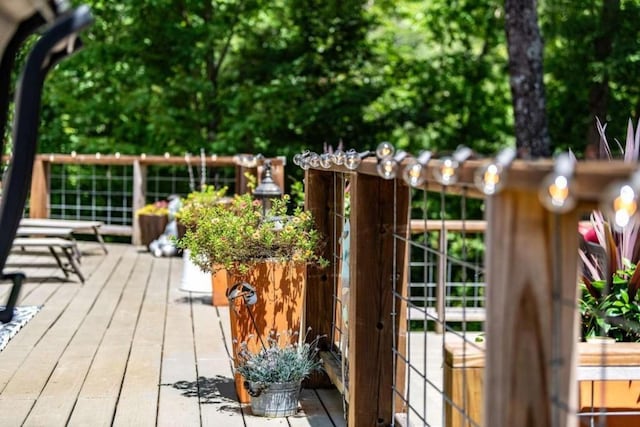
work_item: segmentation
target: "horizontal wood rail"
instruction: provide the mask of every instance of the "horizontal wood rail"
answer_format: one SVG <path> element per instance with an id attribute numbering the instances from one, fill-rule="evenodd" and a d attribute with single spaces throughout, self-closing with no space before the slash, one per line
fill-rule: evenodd
<path id="1" fill-rule="evenodd" d="M 149 155 L 125 155 L 96 153 L 92 154 L 64 154 L 50 153 L 37 155 L 34 164 L 30 194 L 29 214 L 31 218 L 48 218 L 50 214 L 50 192 L 51 188 L 50 167 L 54 164 L 67 164 L 110 166 L 129 166 L 133 168 L 133 194 L 131 204 L 131 215 L 146 204 L 147 167 L 152 166 L 200 166 L 204 161 L 205 167 L 234 167 L 235 171 L 236 193 L 246 193 L 248 181 L 245 176 L 246 172 L 258 177 L 259 182 L 263 168 L 262 163 L 248 168 L 242 164 L 237 156 L 219 156 L 213 155 L 205 156 L 203 160 L 198 156 L 190 155 L 188 164 L 185 156 Z M 140 229 L 135 219 L 131 227 L 106 224 L 103 229 L 103 234 L 132 235 L 132 244 L 140 244 Z M 284 189 L 284 167 L 287 161 L 282 157 L 270 159 L 272 167 L 272 177 L 279 186 Z"/>

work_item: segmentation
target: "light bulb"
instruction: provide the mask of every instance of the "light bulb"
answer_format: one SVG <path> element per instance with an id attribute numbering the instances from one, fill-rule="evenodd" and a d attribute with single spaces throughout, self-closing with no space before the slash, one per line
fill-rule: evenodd
<path id="1" fill-rule="evenodd" d="M 392 157 L 387 157 L 380 160 L 376 168 L 379 175 L 383 178 L 389 180 L 393 179 L 397 176 L 397 172 L 399 168 L 399 165 L 402 161 L 408 154 L 404 151 L 399 151 Z"/>
<path id="2" fill-rule="evenodd" d="M 474 177 L 474 181 L 477 187 L 486 195 L 492 195 L 501 190 L 504 184 L 504 168 L 499 164 L 491 162 L 476 170 Z"/>
<path id="3" fill-rule="evenodd" d="M 168 159 L 170 157 L 170 153 L 169 152 L 165 152 L 164 154 L 164 158 Z"/>
<path id="4" fill-rule="evenodd" d="M 361 159 L 359 153 L 358 153 L 354 150 L 349 150 L 351 151 L 347 152 L 345 157 L 344 164 L 346 168 L 352 170 L 356 170 L 359 166 L 361 162 Z"/>
<path id="5" fill-rule="evenodd" d="M 77 154 L 76 151 L 72 151 L 71 153 L 71 157 L 74 158 L 78 155 Z"/>
<path id="6" fill-rule="evenodd" d="M 621 230 L 631 223 L 635 223 L 637 219 L 640 183 L 640 173 L 636 172 L 632 177 L 631 182 L 615 182 L 609 185 L 605 191 L 600 205 L 600 209 L 611 222 L 617 230 Z"/>
<path id="7" fill-rule="evenodd" d="M 392 158 L 388 157 L 381 160 L 378 164 L 376 168 L 379 175 L 383 178 L 388 180 L 396 178 L 398 167 L 398 163 Z"/>
<path id="8" fill-rule="evenodd" d="M 96 159 L 100 159 L 101 158 L 101 154 L 100 152 L 96 152 L 95 157 Z"/>
<path id="9" fill-rule="evenodd" d="M 539 198 L 541 202 L 548 210 L 558 213 L 564 213 L 573 209 L 577 203 L 574 194 L 573 177 L 575 166 L 575 160 L 569 153 L 565 153 L 558 156 L 555 161 L 554 167 L 554 171 L 546 176 L 543 180 L 539 192 Z"/>
<path id="10" fill-rule="evenodd" d="M 309 157 L 307 156 L 306 156 L 301 160 L 300 165 L 300 167 L 304 170 L 308 170 L 310 167 Z"/>
<path id="11" fill-rule="evenodd" d="M 345 152 L 339 149 L 338 149 L 333 153 L 332 157 L 332 161 L 337 165 L 343 165 L 345 161 L 346 156 Z"/>
<path id="12" fill-rule="evenodd" d="M 423 175 L 423 171 L 424 167 L 414 159 L 405 167 L 403 174 L 403 178 L 410 186 L 414 187 L 418 187 L 423 184 L 425 180 Z"/>
<path id="13" fill-rule="evenodd" d="M 300 165 L 302 158 L 302 154 L 300 153 L 298 153 L 293 156 L 293 161 L 294 165 L 299 166 L 301 166 Z"/>
<path id="14" fill-rule="evenodd" d="M 446 157 L 441 159 L 441 163 L 439 167 L 435 168 L 433 172 L 434 176 L 439 183 L 443 185 L 451 185 L 456 183 L 458 179 L 458 174 L 459 162 L 455 160 L 451 157 Z"/>
<path id="15" fill-rule="evenodd" d="M 308 159 L 309 166 L 315 168 L 319 167 L 320 163 L 320 157 L 317 153 L 313 152 L 309 154 Z"/>
<path id="16" fill-rule="evenodd" d="M 566 176 L 562 175 L 551 174 L 544 180 L 540 194 L 541 201 L 548 210 L 560 213 L 568 212 L 575 206 L 576 202 L 572 194 L 572 189 L 570 185 L 570 181 Z"/>
<path id="17" fill-rule="evenodd" d="M 327 153 L 324 153 L 320 155 L 320 166 L 323 168 L 328 169 L 330 168 L 332 164 L 331 159 L 331 155 Z"/>
<path id="18" fill-rule="evenodd" d="M 511 164 L 515 158 L 516 154 L 516 149 L 508 147 L 499 152 L 494 161 L 490 161 L 475 171 L 474 180 L 476 187 L 486 195 L 493 195 L 500 191 L 504 186 L 506 175 L 506 170 Z"/>
<path id="19" fill-rule="evenodd" d="M 395 151 L 395 150 L 392 144 L 386 141 L 381 143 L 377 146 L 376 150 L 376 154 L 377 158 L 381 160 L 390 157 L 394 155 Z"/>
<path id="20" fill-rule="evenodd" d="M 141 159 L 145 159 L 146 158 L 146 154 L 144 153 L 141 154 Z"/>
<path id="21" fill-rule="evenodd" d="M 115 154 L 115 158 L 118 159 L 122 156 L 121 155 L 120 152 L 116 152 Z"/>
<path id="22" fill-rule="evenodd" d="M 403 178 L 407 184 L 413 187 L 418 187 L 422 185 L 425 181 L 424 172 L 424 168 L 431 158 L 432 154 L 431 151 L 422 151 L 417 158 L 409 160 L 409 161 L 403 172 Z"/>

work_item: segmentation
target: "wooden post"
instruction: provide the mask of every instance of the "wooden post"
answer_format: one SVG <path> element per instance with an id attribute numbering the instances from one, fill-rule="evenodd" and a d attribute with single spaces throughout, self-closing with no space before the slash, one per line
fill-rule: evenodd
<path id="1" fill-rule="evenodd" d="M 578 241 L 578 215 L 574 212 L 558 216 L 547 211 L 540 205 L 536 190 L 509 190 L 487 199 L 487 322 L 487 354 L 484 414 L 484 426 L 499 427 L 560 427 L 576 425 L 576 389 L 575 376 L 577 333 L 577 312 L 575 305 L 577 293 Z"/>
<path id="2" fill-rule="evenodd" d="M 36 158 L 34 162 L 31 184 L 29 207 L 29 216 L 32 218 L 48 218 L 50 213 L 49 209 L 50 203 L 49 183 L 50 175 L 50 166 L 49 162 L 42 158 Z"/>
<path id="3" fill-rule="evenodd" d="M 305 175 L 305 209 L 312 213 L 318 230 L 327 240 L 321 256 L 332 263 L 330 267 L 322 269 L 317 266 L 308 266 L 307 273 L 306 311 L 306 326 L 312 328 L 311 338 L 319 334 L 332 338 L 333 308 L 333 298 L 338 291 L 332 284 L 339 285 L 337 278 L 339 274 L 338 264 L 335 260 L 333 252 L 338 246 L 337 240 L 342 233 L 342 220 L 337 217 L 338 213 L 342 214 L 344 205 L 344 194 L 341 190 L 342 186 L 334 182 L 335 176 L 332 172 L 317 170 L 308 170 Z M 316 387 L 327 386 L 331 383 L 326 376 L 315 375 L 305 385 L 309 387 Z M 332 344 L 324 342 L 325 346 Z"/>
<path id="4" fill-rule="evenodd" d="M 396 397 L 393 392 L 394 385 L 397 390 L 404 391 L 404 364 L 399 364 L 395 374 L 392 348 L 405 349 L 406 306 L 393 295 L 393 281 L 396 280 L 401 293 L 406 292 L 406 269 L 407 255 L 406 240 L 394 239 L 394 233 L 405 237 L 409 235 L 408 218 L 409 190 L 406 186 L 371 175 L 358 174 L 353 177 L 351 184 L 351 238 L 350 275 L 351 279 L 349 313 L 350 324 L 349 333 L 349 403 L 348 424 L 354 426 L 385 426 L 393 423 L 392 399 Z M 394 342 L 394 328 L 399 337 Z"/>
<path id="5" fill-rule="evenodd" d="M 133 192 L 132 209 L 133 213 L 132 224 L 132 244 L 137 245 L 141 245 L 141 237 L 140 228 L 136 217 L 135 212 L 146 204 L 146 194 L 147 172 L 147 165 L 141 164 L 139 160 L 134 160 L 133 165 Z"/>

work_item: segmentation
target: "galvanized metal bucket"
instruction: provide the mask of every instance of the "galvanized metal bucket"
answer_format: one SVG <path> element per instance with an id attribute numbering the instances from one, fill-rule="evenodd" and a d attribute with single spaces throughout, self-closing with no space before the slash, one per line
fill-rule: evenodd
<path id="1" fill-rule="evenodd" d="M 297 414 L 299 397 L 301 386 L 301 381 L 295 381 L 286 383 L 274 383 L 270 384 L 255 396 L 251 396 L 251 408 L 254 415 L 268 417 L 283 417 Z M 252 389 L 258 389 L 259 387 L 253 387 L 252 383 Z"/>

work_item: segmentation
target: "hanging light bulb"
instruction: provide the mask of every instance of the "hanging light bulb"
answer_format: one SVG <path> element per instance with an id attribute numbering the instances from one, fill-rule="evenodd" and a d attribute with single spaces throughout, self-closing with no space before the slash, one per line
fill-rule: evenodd
<path id="1" fill-rule="evenodd" d="M 310 153 L 310 151 L 308 150 L 304 151 L 304 152 L 294 155 L 293 159 L 293 163 L 298 166 L 301 166 L 303 161 Z"/>
<path id="2" fill-rule="evenodd" d="M 323 168 L 328 169 L 330 168 L 332 164 L 331 159 L 331 155 L 328 153 L 324 153 L 320 155 L 320 166 Z"/>
<path id="3" fill-rule="evenodd" d="M 346 156 L 345 152 L 339 149 L 338 149 L 336 150 L 335 150 L 331 157 L 332 160 L 334 164 L 339 165 L 343 165 L 345 161 Z"/>
<path id="4" fill-rule="evenodd" d="M 361 159 L 359 153 L 358 153 L 354 150 L 350 150 L 346 153 L 345 157 L 344 164 L 347 169 L 352 170 L 356 170 L 359 166 L 361 162 Z"/>
<path id="5" fill-rule="evenodd" d="M 380 160 L 393 156 L 395 152 L 395 150 L 393 146 L 390 142 L 384 141 L 379 144 L 376 149 L 376 155 L 379 160 Z"/>
<path id="6" fill-rule="evenodd" d="M 308 162 L 310 166 L 311 167 L 315 168 L 319 167 L 320 163 L 320 157 L 317 153 L 313 152 L 311 152 L 308 157 Z"/>
<path id="7" fill-rule="evenodd" d="M 413 187 L 418 187 L 422 185 L 425 181 L 424 172 L 424 168 L 432 157 L 432 151 L 422 151 L 417 158 L 411 159 L 405 168 L 403 172 L 403 178 L 407 184 Z"/>
<path id="8" fill-rule="evenodd" d="M 542 204 L 549 210 L 558 213 L 564 213 L 570 211 L 575 207 L 576 203 L 573 186 L 573 176 L 575 168 L 574 158 L 566 152 L 557 157 L 554 166 L 554 171 L 548 175 L 543 179 L 539 193 L 539 197 Z"/>
<path id="9" fill-rule="evenodd" d="M 399 165 L 402 161 L 408 154 L 404 151 L 399 151 L 392 157 L 386 157 L 380 160 L 377 166 L 377 171 L 380 176 L 385 179 L 389 180 L 393 179 L 397 176 L 397 172 L 399 168 Z"/>
<path id="10" fill-rule="evenodd" d="M 483 166 L 477 169 L 474 175 L 474 182 L 478 189 L 486 195 L 492 195 L 497 193 L 503 188 L 505 181 L 506 171 L 515 158 L 516 154 L 516 150 L 510 147 L 501 150 L 494 160 L 490 161 Z"/>
<path id="11" fill-rule="evenodd" d="M 311 167 L 310 166 L 309 156 L 304 156 L 301 160 L 299 165 L 302 169 L 306 171 L 307 170 Z"/>
<path id="12" fill-rule="evenodd" d="M 455 184 L 458 180 L 458 175 L 460 164 L 467 160 L 471 156 L 472 152 L 468 147 L 461 146 L 449 157 L 442 157 L 439 167 L 435 168 L 433 172 L 434 176 L 439 183 L 445 186 Z"/>
<path id="13" fill-rule="evenodd" d="M 600 208 L 607 218 L 611 218 L 611 222 L 618 231 L 630 224 L 638 221 L 638 207 L 640 196 L 640 171 L 637 171 L 632 174 L 630 181 L 624 182 L 615 182 L 611 184 L 605 189 L 603 198 L 600 204 Z"/>

